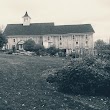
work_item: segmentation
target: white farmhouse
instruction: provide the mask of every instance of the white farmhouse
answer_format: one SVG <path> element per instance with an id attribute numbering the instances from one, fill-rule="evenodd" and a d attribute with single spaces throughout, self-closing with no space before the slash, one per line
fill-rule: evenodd
<path id="1" fill-rule="evenodd" d="M 91 25 L 92 24 L 88 24 L 72 25 L 54 25 L 54 23 L 30 23 L 31 17 L 29 17 L 27 11 L 23 17 L 23 24 L 8 24 L 6 27 L 5 32 L 4 30 L 4 35 L 7 36 L 8 40 L 8 42 L 6 46 L 7 49 L 12 49 L 14 45 L 14 47 L 19 50 L 23 50 L 23 44 L 26 40 L 30 39 L 34 40 L 36 44 L 40 44 L 44 46 L 45 48 L 49 48 L 51 46 L 55 46 L 55 47 L 60 49 L 64 49 L 67 54 L 69 54 L 75 51 L 82 53 L 85 50 L 91 52 L 92 52 L 93 48 L 93 37 L 94 31 Z"/>

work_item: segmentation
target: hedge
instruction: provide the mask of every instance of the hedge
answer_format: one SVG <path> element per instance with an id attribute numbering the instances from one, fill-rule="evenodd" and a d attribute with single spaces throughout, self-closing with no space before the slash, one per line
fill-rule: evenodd
<path id="1" fill-rule="evenodd" d="M 89 95 L 103 95 L 110 96 L 110 70 L 110 62 L 100 60 L 93 57 L 86 57 L 86 58 L 76 61 L 74 61 L 69 65 L 59 70 L 52 75 L 49 75 L 47 79 L 48 82 L 51 83 L 57 83 L 57 87 L 59 91 L 66 93 L 80 94 Z"/>

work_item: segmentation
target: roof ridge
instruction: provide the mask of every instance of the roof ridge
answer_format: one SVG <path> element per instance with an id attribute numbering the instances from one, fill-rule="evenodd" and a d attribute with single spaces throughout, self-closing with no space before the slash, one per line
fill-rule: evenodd
<path id="1" fill-rule="evenodd" d="M 54 25 L 57 26 L 79 26 L 88 25 L 92 25 L 90 24 L 69 24 L 71 25 L 67 24 L 68 25 L 64 24 L 66 25 Z"/>
<path id="2" fill-rule="evenodd" d="M 54 22 L 44 22 L 42 23 L 29 23 L 32 24 L 54 24 Z M 6 24 L 9 25 L 22 25 L 24 23 L 18 23 L 20 24 L 16 23 L 18 24 Z"/>

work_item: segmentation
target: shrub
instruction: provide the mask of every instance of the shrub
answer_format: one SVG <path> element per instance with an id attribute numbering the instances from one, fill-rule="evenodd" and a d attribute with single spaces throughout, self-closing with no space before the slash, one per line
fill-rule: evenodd
<path id="1" fill-rule="evenodd" d="M 58 56 L 61 57 L 66 57 L 66 49 L 58 49 Z"/>
<path id="2" fill-rule="evenodd" d="M 36 44 L 35 43 L 32 39 L 28 39 L 30 40 L 25 41 L 24 46 L 24 50 L 29 51 L 33 51 Z"/>
<path id="3" fill-rule="evenodd" d="M 73 58 L 79 58 L 79 54 L 77 53 L 71 53 L 69 56 Z"/>
<path id="4" fill-rule="evenodd" d="M 109 72 L 107 68 L 109 67 L 108 64 L 103 61 L 103 62 L 99 59 L 97 59 L 92 57 L 88 57 L 79 61 L 75 61 L 66 67 L 61 69 L 58 71 L 53 75 L 48 78 L 47 77 L 47 81 L 51 83 L 57 83 L 58 87 L 58 90 L 65 93 L 73 93 L 77 94 L 94 95 L 110 95 L 110 76 Z"/>
<path id="5" fill-rule="evenodd" d="M 57 52 L 58 54 L 59 49 L 58 49 L 53 46 L 54 47 L 51 47 L 47 48 L 46 52 L 50 55 L 52 56 L 56 54 Z"/>
<path id="6" fill-rule="evenodd" d="M 43 45 L 38 44 L 37 43 L 34 47 L 33 51 L 38 55 L 44 55 L 45 51 L 45 49 Z"/>
<path id="7" fill-rule="evenodd" d="M 8 50 L 6 53 L 8 54 L 12 54 L 14 52 L 12 50 Z"/>
<path id="8" fill-rule="evenodd" d="M 24 50 L 32 52 L 34 52 L 38 55 L 43 55 L 45 53 L 45 49 L 43 45 L 37 44 L 34 42 L 35 41 L 30 39 L 28 40 L 24 43 Z"/>

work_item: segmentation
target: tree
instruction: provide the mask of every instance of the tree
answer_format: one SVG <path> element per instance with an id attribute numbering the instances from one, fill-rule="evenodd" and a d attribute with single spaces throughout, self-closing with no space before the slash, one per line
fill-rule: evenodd
<path id="1" fill-rule="evenodd" d="M 29 51 L 34 51 L 34 48 L 36 44 L 35 44 L 34 40 L 30 39 L 26 41 L 25 40 L 24 46 L 24 50 Z"/>
<path id="2" fill-rule="evenodd" d="M 106 44 L 102 39 L 101 41 L 100 39 L 96 41 L 95 44 L 94 49 L 98 50 L 97 51 L 98 56 L 102 56 L 103 54 L 103 50 L 105 49 L 106 45 Z"/>
<path id="3" fill-rule="evenodd" d="M 108 58 L 106 59 L 110 58 L 110 44 L 105 43 L 103 40 L 97 40 L 95 43 L 95 47 L 94 47 L 97 51 L 98 56 L 102 58 Z"/>
<path id="4" fill-rule="evenodd" d="M 0 47 L 1 49 L 4 45 L 5 44 L 7 43 L 7 40 L 5 36 L 1 33 L 0 34 Z"/>
<path id="5" fill-rule="evenodd" d="M 41 55 L 45 53 L 45 49 L 43 45 L 37 44 L 34 46 L 34 51 L 37 55 Z"/>
<path id="6" fill-rule="evenodd" d="M 47 53 L 51 55 L 55 55 L 59 50 L 53 46 L 54 47 L 51 47 L 47 48 Z"/>
<path id="7" fill-rule="evenodd" d="M 106 44 L 104 41 L 99 39 L 99 41 L 98 39 L 95 43 L 95 47 L 94 48 L 98 50 L 104 49 L 104 47 Z"/>

